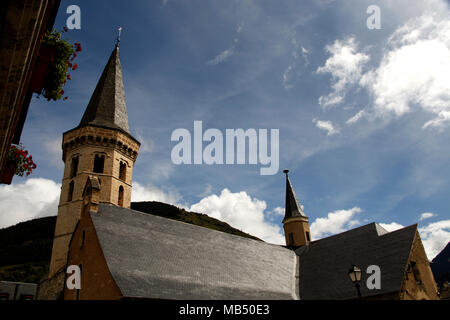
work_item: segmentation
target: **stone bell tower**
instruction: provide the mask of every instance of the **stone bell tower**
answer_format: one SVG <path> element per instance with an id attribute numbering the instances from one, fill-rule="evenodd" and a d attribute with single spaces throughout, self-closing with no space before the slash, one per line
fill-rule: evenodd
<path id="1" fill-rule="evenodd" d="M 96 176 L 100 184 L 100 203 L 107 203 L 124 207 L 130 208 L 132 183 L 132 170 L 137 157 L 140 144 L 129 132 L 127 112 L 119 53 L 119 46 L 116 45 L 102 74 L 79 125 L 75 128 L 64 133 L 62 145 L 65 167 L 63 179 L 49 272 L 49 279 L 59 272 L 66 264 L 69 242 L 82 210 L 82 197 L 83 189 L 89 176 Z"/>
<path id="2" fill-rule="evenodd" d="M 308 217 L 304 213 L 302 208 L 298 201 L 293 188 L 289 179 L 288 174 L 289 170 L 282 171 L 286 174 L 286 195 L 285 212 L 285 216 L 283 220 L 283 225 L 285 233 L 286 246 L 291 247 L 297 247 L 307 245 L 310 241 L 310 233 Z"/>

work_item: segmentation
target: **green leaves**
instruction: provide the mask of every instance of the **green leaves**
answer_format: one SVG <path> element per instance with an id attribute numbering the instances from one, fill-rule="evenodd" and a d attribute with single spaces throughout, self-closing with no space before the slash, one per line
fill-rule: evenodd
<path id="1" fill-rule="evenodd" d="M 68 73 L 69 69 L 75 70 L 78 66 L 77 64 L 73 64 L 72 62 L 81 50 L 81 46 L 78 42 L 73 45 L 66 40 L 62 38 L 62 34 L 54 29 L 50 32 L 47 32 L 42 43 L 43 48 L 48 48 L 54 52 L 53 58 L 49 66 L 49 70 L 43 90 L 42 94 L 48 101 L 53 100 L 55 101 L 61 99 L 64 94 L 63 86 L 64 86 L 67 80 L 71 80 L 70 74 Z M 66 100 L 67 96 L 63 99 Z"/>

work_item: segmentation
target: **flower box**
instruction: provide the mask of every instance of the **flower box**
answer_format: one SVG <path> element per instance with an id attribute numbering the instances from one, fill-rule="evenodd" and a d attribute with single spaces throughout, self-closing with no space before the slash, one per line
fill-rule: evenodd
<path id="1" fill-rule="evenodd" d="M 1 183 L 10 185 L 16 172 L 16 164 L 12 162 L 8 161 L 5 167 L 5 169 L 2 175 L 1 179 Z"/>
<path id="2" fill-rule="evenodd" d="M 31 88 L 32 92 L 36 93 L 41 94 L 42 91 L 46 83 L 47 77 L 50 71 L 50 66 L 54 59 L 56 51 L 56 47 L 42 44 L 37 62 L 34 69 L 31 80 Z"/>

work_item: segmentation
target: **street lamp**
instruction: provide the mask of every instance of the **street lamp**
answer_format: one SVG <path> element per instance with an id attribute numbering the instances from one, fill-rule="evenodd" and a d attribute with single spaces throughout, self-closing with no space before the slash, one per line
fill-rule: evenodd
<path id="1" fill-rule="evenodd" d="M 357 267 L 354 265 L 352 265 L 352 268 L 348 271 L 348 275 L 351 281 L 354 283 L 357 290 L 359 300 L 360 298 L 361 300 L 360 284 L 362 273 L 361 269 Z"/>

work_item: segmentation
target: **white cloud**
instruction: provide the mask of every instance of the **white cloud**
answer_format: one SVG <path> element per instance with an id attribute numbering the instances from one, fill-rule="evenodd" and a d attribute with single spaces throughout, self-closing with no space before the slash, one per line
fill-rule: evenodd
<path id="1" fill-rule="evenodd" d="M 389 232 L 390 232 L 404 228 L 404 226 L 395 222 L 393 222 L 388 224 L 384 223 L 378 223 L 378 224 Z"/>
<path id="2" fill-rule="evenodd" d="M 242 22 L 238 24 L 236 30 L 237 33 L 241 33 L 243 29 L 244 26 L 244 22 Z"/>
<path id="3" fill-rule="evenodd" d="M 174 205 L 180 206 L 180 201 L 182 198 L 177 192 L 172 190 L 164 191 L 152 185 L 144 186 L 136 182 L 133 182 L 133 186 L 132 190 L 131 199 L 132 202 L 149 201 L 155 201 L 162 202 Z"/>
<path id="4" fill-rule="evenodd" d="M 360 120 L 363 116 L 364 116 L 365 112 L 364 110 L 360 110 L 359 112 L 345 122 L 348 124 L 353 124 Z"/>
<path id="5" fill-rule="evenodd" d="M 211 195 L 213 191 L 213 188 L 211 184 L 207 184 L 204 191 L 200 194 L 197 196 L 201 198 Z"/>
<path id="6" fill-rule="evenodd" d="M 432 223 L 431 223 L 423 227 L 419 227 L 419 231 L 425 250 L 430 261 L 446 246 L 450 239 L 450 220 L 444 220 Z"/>
<path id="7" fill-rule="evenodd" d="M 319 99 L 319 104 L 323 107 L 332 106 L 343 102 L 346 94 L 346 92 L 351 85 L 358 83 L 361 78 L 364 65 L 369 61 L 370 57 L 363 53 L 357 52 L 357 43 L 353 36 L 342 41 L 337 40 L 331 45 L 326 45 L 326 51 L 332 56 L 325 61 L 325 65 L 318 68 L 316 73 L 330 73 L 332 76 L 332 86 L 333 92 L 326 96 L 321 96 Z"/>
<path id="8" fill-rule="evenodd" d="M 139 154 L 141 155 L 148 152 L 148 153 L 152 153 L 154 152 L 156 148 L 156 144 L 154 140 L 148 137 L 147 138 L 145 134 L 143 134 L 142 129 L 138 129 L 140 130 L 137 130 L 136 137 L 139 141 L 141 144 L 140 143 Z"/>
<path id="9" fill-rule="evenodd" d="M 61 189 L 61 185 L 51 180 L 39 178 L 29 178 L 23 183 L 14 183 L 11 185 L 0 185 L 0 228 L 4 228 L 22 222 L 37 218 L 48 216 L 53 216 L 57 214 L 59 198 Z M 16 176 L 16 181 L 19 180 Z"/>
<path id="10" fill-rule="evenodd" d="M 435 217 L 436 215 L 436 214 L 429 212 L 425 212 L 427 213 L 422 213 L 419 219 L 419 221 L 424 221 L 422 220 L 428 219 L 432 217 Z"/>
<path id="11" fill-rule="evenodd" d="M 283 87 L 288 90 L 289 89 L 293 88 L 293 85 L 290 83 L 292 70 L 293 70 L 293 66 L 291 65 L 289 65 L 283 74 Z"/>
<path id="12" fill-rule="evenodd" d="M 358 220 L 352 218 L 357 214 L 363 211 L 360 207 L 355 207 L 347 210 L 338 210 L 328 213 L 328 216 L 325 218 L 317 218 L 310 226 L 311 236 L 313 240 L 317 240 L 323 237 L 343 232 L 351 228 L 360 224 Z"/>
<path id="13" fill-rule="evenodd" d="M 450 111 L 440 111 L 437 115 L 437 117 L 425 123 L 422 128 L 425 129 L 429 128 L 427 127 L 437 128 L 441 128 L 447 125 L 450 120 Z"/>
<path id="14" fill-rule="evenodd" d="M 302 45 L 301 49 L 302 51 L 302 55 L 305 60 L 305 65 L 308 65 L 309 64 L 308 55 L 309 51 L 305 48 Z"/>
<path id="15" fill-rule="evenodd" d="M 212 217 L 228 223 L 233 227 L 260 238 L 266 242 L 278 244 L 284 244 L 285 240 L 281 229 L 278 225 L 269 223 L 265 219 L 265 211 L 267 207 L 266 202 L 256 199 L 252 199 L 246 192 L 232 193 L 227 189 L 223 189 L 220 195 L 212 195 L 205 198 L 199 202 L 191 206 L 189 210 L 192 211 L 206 214 Z"/>
<path id="16" fill-rule="evenodd" d="M 62 137 L 45 137 L 43 140 L 43 145 L 46 151 L 47 151 L 47 155 L 46 159 L 49 159 L 53 165 L 57 166 L 59 168 L 63 168 L 64 161 L 63 163 L 62 158 Z"/>
<path id="17" fill-rule="evenodd" d="M 423 110 L 432 114 L 436 118 L 424 124 L 423 128 L 441 127 L 450 122 L 450 20 L 429 15 L 411 20 L 394 32 L 388 41 L 388 48 L 378 68 L 365 74 L 359 83 L 367 88 L 374 99 L 374 115 L 384 117 L 390 115 L 401 116 L 412 111 L 413 107 L 417 106 Z"/>
<path id="18" fill-rule="evenodd" d="M 327 131 L 327 135 L 330 136 L 337 134 L 340 132 L 339 129 L 335 128 L 332 122 L 330 121 L 325 121 L 314 119 L 313 118 L 313 123 L 315 123 L 317 128 L 321 129 L 322 130 Z"/>
<path id="19" fill-rule="evenodd" d="M 272 210 L 268 211 L 266 215 L 267 219 L 271 222 L 278 223 L 280 223 L 285 214 L 285 208 L 279 207 L 277 207 Z"/>
<path id="20" fill-rule="evenodd" d="M 206 62 L 207 65 L 216 65 L 221 63 L 225 61 L 231 56 L 235 53 L 234 52 L 237 42 L 238 44 L 238 39 L 234 39 L 233 45 L 229 48 L 225 50 L 219 54 L 214 58 Z"/>
<path id="21" fill-rule="evenodd" d="M 285 208 L 277 207 L 275 208 L 271 211 L 269 211 L 269 214 L 271 214 L 279 216 L 284 216 L 285 212 Z"/>

